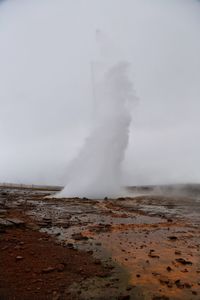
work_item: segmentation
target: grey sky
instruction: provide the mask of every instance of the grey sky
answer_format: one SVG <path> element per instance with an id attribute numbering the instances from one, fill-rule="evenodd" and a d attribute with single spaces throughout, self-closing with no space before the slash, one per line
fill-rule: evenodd
<path id="1" fill-rule="evenodd" d="M 98 27 L 105 32 L 122 56 L 132 63 L 134 86 L 139 99 L 137 106 L 133 110 L 133 120 L 130 132 L 130 141 L 123 167 L 125 183 L 130 184 L 200 181 L 200 121 L 199 117 L 200 109 L 200 41 L 199 37 L 200 27 L 200 4 L 194 0 L 55 0 L 6 0 L 0 6 L 0 134 L 1 138 L 0 159 L 0 181 L 64 184 L 68 163 L 78 152 L 93 123 L 95 105 L 92 98 L 91 69 L 91 62 L 97 58 L 99 50 L 95 38 L 95 32 Z"/>

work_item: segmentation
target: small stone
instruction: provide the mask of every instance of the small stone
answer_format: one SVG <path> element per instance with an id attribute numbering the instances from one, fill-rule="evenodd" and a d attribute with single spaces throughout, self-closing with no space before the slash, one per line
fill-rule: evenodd
<path id="1" fill-rule="evenodd" d="M 0 218 L 0 228 L 9 227 L 15 226 L 14 225 L 14 224 L 6 219 Z"/>
<path id="2" fill-rule="evenodd" d="M 176 261 L 184 265 L 192 265 L 192 262 L 190 261 L 186 261 L 186 260 L 182 258 L 178 258 L 177 260 L 176 258 Z"/>
<path id="3" fill-rule="evenodd" d="M 160 276 L 159 280 L 161 284 L 169 284 L 170 280 L 165 276 Z"/>
<path id="4" fill-rule="evenodd" d="M 183 287 L 184 289 L 184 285 L 179 279 L 175 281 L 175 283 L 177 287 L 182 289 Z"/>
<path id="5" fill-rule="evenodd" d="M 21 256 L 16 256 L 16 260 L 19 261 L 25 258 Z"/>
<path id="6" fill-rule="evenodd" d="M 192 291 L 193 296 L 194 295 L 197 295 L 197 292 L 196 291 Z"/>
<path id="7" fill-rule="evenodd" d="M 192 285 L 188 283 L 184 283 L 184 286 L 187 288 L 191 288 L 192 286 Z"/>
<path id="8" fill-rule="evenodd" d="M 97 258 L 94 262 L 94 264 L 99 265 L 101 265 L 101 261 L 98 259 Z"/>
<path id="9" fill-rule="evenodd" d="M 37 224 L 31 223 L 30 223 L 26 224 L 26 226 L 27 228 L 32 230 L 35 231 L 39 230 L 40 228 Z"/>
<path id="10" fill-rule="evenodd" d="M 19 219 L 15 218 L 8 218 L 7 220 L 12 223 L 16 226 L 24 226 L 25 222 Z"/>
<path id="11" fill-rule="evenodd" d="M 72 235 L 72 237 L 73 239 L 78 241 L 81 240 L 88 240 L 88 237 L 86 236 L 84 236 L 80 233 L 76 233 Z"/>
<path id="12" fill-rule="evenodd" d="M 58 272 L 63 272 L 65 268 L 64 264 L 59 264 L 56 268 Z"/>
<path id="13" fill-rule="evenodd" d="M 54 271 L 55 271 L 55 267 L 49 267 L 44 269 L 43 268 L 42 273 L 46 274 Z"/>
<path id="14" fill-rule="evenodd" d="M 174 241 L 178 239 L 176 236 L 170 236 L 167 238 L 171 240 Z"/>

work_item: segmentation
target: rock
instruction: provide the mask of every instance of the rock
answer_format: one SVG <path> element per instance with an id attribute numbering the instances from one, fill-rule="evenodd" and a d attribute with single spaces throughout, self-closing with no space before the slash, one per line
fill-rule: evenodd
<path id="1" fill-rule="evenodd" d="M 101 265 L 101 261 L 98 259 L 97 258 L 94 262 L 94 264 L 99 265 Z"/>
<path id="2" fill-rule="evenodd" d="M 66 247 L 70 249 L 74 249 L 74 244 L 72 243 L 68 243 L 67 242 Z"/>
<path id="3" fill-rule="evenodd" d="M 188 283 L 184 283 L 184 286 L 187 288 L 191 288 L 192 286 L 192 285 Z"/>
<path id="4" fill-rule="evenodd" d="M 27 228 L 32 230 L 35 231 L 39 230 L 40 228 L 37 224 L 33 223 L 27 223 L 26 226 Z"/>
<path id="5" fill-rule="evenodd" d="M 160 258 L 159 255 L 157 255 L 153 253 L 150 251 L 151 252 L 147 255 L 151 258 L 158 258 L 159 259 Z"/>
<path id="6" fill-rule="evenodd" d="M 3 216 L 7 213 L 7 210 L 5 209 L 0 209 L 0 215 Z"/>
<path id="7" fill-rule="evenodd" d="M 181 251 L 176 250 L 175 253 L 175 255 L 181 255 Z"/>
<path id="8" fill-rule="evenodd" d="M 196 291 L 192 291 L 193 296 L 194 295 L 197 295 L 197 292 Z"/>
<path id="9" fill-rule="evenodd" d="M 60 295 L 56 292 L 54 291 L 52 296 L 52 300 L 59 300 L 60 299 Z"/>
<path id="10" fill-rule="evenodd" d="M 1 195 L 3 196 L 7 196 L 9 194 L 6 192 L 2 192 Z"/>
<path id="11" fill-rule="evenodd" d="M 55 271 L 55 267 L 49 267 L 42 270 L 43 275 L 44 274 L 45 274 Z"/>
<path id="12" fill-rule="evenodd" d="M 170 281 L 169 278 L 168 278 L 165 276 L 160 276 L 159 280 L 161 284 L 169 284 Z"/>
<path id="13" fill-rule="evenodd" d="M 168 272 L 172 271 L 172 268 L 169 266 L 166 268 Z"/>
<path id="14" fill-rule="evenodd" d="M 167 222 L 171 222 L 170 223 L 174 221 L 171 219 L 167 219 Z"/>
<path id="15" fill-rule="evenodd" d="M 176 258 L 176 261 L 184 265 L 192 265 L 192 262 L 190 261 L 186 261 L 186 260 L 182 258 L 178 258 L 177 260 Z"/>
<path id="16" fill-rule="evenodd" d="M 129 285 L 128 285 L 126 289 L 128 291 L 132 290 L 134 287 L 135 286 Z"/>
<path id="17" fill-rule="evenodd" d="M 154 249 L 150 249 L 148 256 L 152 258 L 159 258 L 159 256 L 154 253 L 156 251 Z"/>
<path id="18" fill-rule="evenodd" d="M 33 279 L 32 283 L 37 283 L 41 282 L 42 284 L 43 280 L 39 278 L 34 280 Z"/>
<path id="19" fill-rule="evenodd" d="M 19 219 L 15 218 L 8 218 L 7 220 L 12 223 L 16 226 L 24 226 L 25 222 Z"/>
<path id="20" fill-rule="evenodd" d="M 187 273 L 188 271 L 189 270 L 185 269 L 180 272 L 184 273 Z"/>
<path id="21" fill-rule="evenodd" d="M 169 280 L 168 284 L 166 285 L 170 288 L 174 287 L 173 286 L 173 284 L 172 280 Z"/>
<path id="22" fill-rule="evenodd" d="M 0 228 L 10 227 L 14 226 L 14 224 L 6 219 L 0 218 Z"/>
<path id="23" fill-rule="evenodd" d="M 72 238 L 75 240 L 88 240 L 88 237 L 86 236 L 84 236 L 80 233 L 76 233 L 72 235 Z"/>
<path id="24" fill-rule="evenodd" d="M 177 287 L 182 289 L 183 287 L 184 289 L 184 285 L 179 279 L 175 281 L 175 283 Z"/>
<path id="25" fill-rule="evenodd" d="M 152 272 L 153 277 L 154 276 L 157 276 L 162 275 L 158 272 Z"/>
<path id="26" fill-rule="evenodd" d="M 169 239 L 173 241 L 176 241 L 178 238 L 175 236 L 168 236 L 168 240 Z"/>
<path id="27" fill-rule="evenodd" d="M 23 259 L 25 258 L 21 256 L 17 256 L 16 259 L 18 261 L 22 260 Z"/>
<path id="28" fill-rule="evenodd" d="M 65 268 L 65 265 L 61 263 L 62 264 L 57 265 L 57 267 L 56 268 L 58 272 L 63 272 Z"/>
<path id="29" fill-rule="evenodd" d="M 95 245 L 97 246 L 101 246 L 101 242 L 96 242 Z"/>

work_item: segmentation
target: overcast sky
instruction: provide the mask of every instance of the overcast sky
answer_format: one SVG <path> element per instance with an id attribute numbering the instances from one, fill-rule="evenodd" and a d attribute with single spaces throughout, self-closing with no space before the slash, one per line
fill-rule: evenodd
<path id="1" fill-rule="evenodd" d="M 119 50 L 122 57 L 132 63 L 134 87 L 139 100 L 132 112 L 133 119 L 130 132 L 130 141 L 123 166 L 124 184 L 148 184 L 178 182 L 200 182 L 200 176 L 200 53 L 200 4 L 194 0 L 44 0 L 8 0 L 0 2 L 0 181 L 51 184 L 64 184 L 68 164 L 77 154 L 93 125 L 95 105 L 92 92 L 91 63 L 98 58 L 99 49 L 95 37 L 95 29 L 100 29 L 108 36 L 115 48 Z"/>

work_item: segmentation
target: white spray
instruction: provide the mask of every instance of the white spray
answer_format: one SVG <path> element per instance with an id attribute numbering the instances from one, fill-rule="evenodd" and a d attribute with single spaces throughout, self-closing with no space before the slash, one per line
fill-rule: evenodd
<path id="1" fill-rule="evenodd" d="M 121 186 L 121 165 L 124 158 L 126 148 L 128 144 L 129 136 L 129 128 L 131 120 L 130 104 L 134 99 L 132 83 L 129 77 L 129 70 L 130 64 L 124 61 L 118 61 L 106 63 L 105 62 L 97 62 L 92 64 L 92 69 L 95 79 L 93 83 L 94 87 L 94 98 L 96 104 L 95 119 L 95 125 L 89 137 L 87 138 L 83 147 L 77 158 L 72 162 L 68 171 L 68 181 L 66 187 L 57 195 L 60 197 L 86 197 L 98 199 L 106 197 L 117 197 L 123 193 Z"/>

